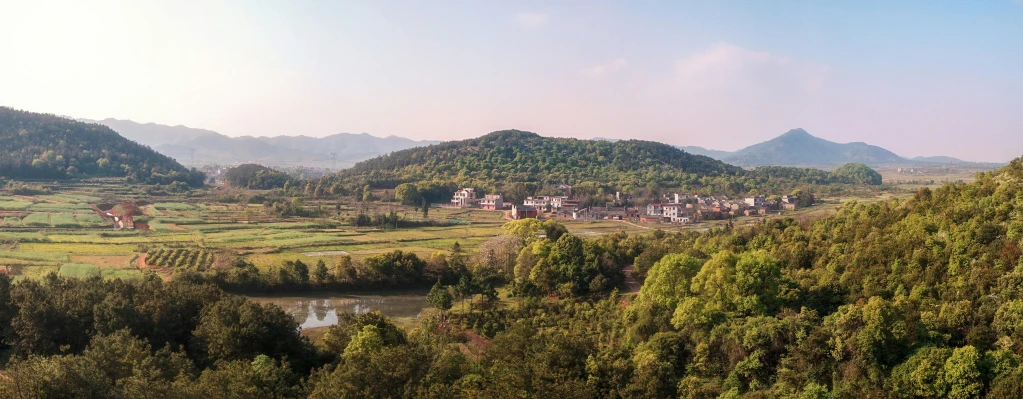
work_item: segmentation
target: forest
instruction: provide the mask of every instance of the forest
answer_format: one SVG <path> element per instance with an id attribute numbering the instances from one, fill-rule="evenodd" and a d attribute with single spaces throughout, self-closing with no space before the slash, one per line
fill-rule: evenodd
<path id="1" fill-rule="evenodd" d="M 770 219 L 756 225 L 696 231 L 574 236 L 556 222 L 520 221 L 505 224 L 502 235 L 473 252 L 425 260 L 396 251 L 333 270 L 294 264 L 254 276 L 249 265 L 237 264 L 232 271 L 184 271 L 169 283 L 154 277 L 131 281 L 50 277 L 16 282 L 0 275 L 0 334 L 13 354 L 0 381 L 0 397 L 191 398 L 449 398 L 453 397 L 578 398 L 1002 398 L 1023 397 L 1023 219 L 1023 158 L 1000 170 L 979 174 L 976 181 L 921 189 L 909 198 L 869 203 L 848 202 L 829 217 Z M 277 306 L 254 303 L 224 292 L 236 289 L 246 273 L 271 284 L 366 280 L 394 286 L 433 286 L 428 299 L 437 311 L 427 312 L 413 327 L 403 328 L 377 313 L 344 316 L 315 343 L 301 334 L 297 323 Z M 638 294 L 624 293 L 625 266 L 632 264 L 632 276 L 643 282 Z"/>
<path id="2" fill-rule="evenodd" d="M 228 169 L 224 176 L 226 183 L 234 187 L 265 190 L 285 187 L 291 180 L 290 176 L 282 172 L 256 164 L 243 164 L 238 166 Z"/>
<path id="3" fill-rule="evenodd" d="M 407 184 L 414 184 L 428 201 L 443 203 L 453 187 L 474 187 L 485 192 L 499 192 L 516 201 L 552 185 L 571 184 L 575 192 L 594 197 L 617 191 L 633 193 L 661 189 L 672 189 L 718 195 L 744 195 L 755 189 L 762 192 L 787 193 L 799 188 L 808 191 L 840 190 L 841 186 L 882 184 L 881 175 L 862 164 L 845 165 L 830 172 L 811 168 L 767 167 L 745 170 L 705 156 L 691 154 L 670 145 L 640 140 L 609 141 L 543 137 L 534 133 L 511 130 L 494 132 L 474 139 L 448 142 L 400 151 L 361 162 L 339 174 L 323 178 L 316 185 L 324 193 L 357 195 L 364 186 L 392 189 Z"/>
<path id="4" fill-rule="evenodd" d="M 0 152 L 0 176 L 15 179 L 57 179 L 99 177 L 125 177 L 130 182 L 169 185 L 173 184 L 200 187 L 204 184 L 205 174 L 194 169 L 189 170 L 174 160 L 138 143 L 125 139 L 109 128 L 101 125 L 84 123 L 53 115 L 26 112 L 0 106 L 0 141 L 4 144 Z"/>

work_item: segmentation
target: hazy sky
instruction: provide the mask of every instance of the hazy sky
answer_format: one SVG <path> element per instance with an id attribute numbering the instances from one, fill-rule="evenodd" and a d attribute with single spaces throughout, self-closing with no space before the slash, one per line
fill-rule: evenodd
<path id="1" fill-rule="evenodd" d="M 970 160 L 1008 160 L 1023 154 L 1023 0 L 961 1 L 633 1 L 546 1 L 542 2 L 413 0 L 403 1 L 87 1 L 0 0 L 0 105 L 90 119 L 114 118 L 212 129 L 228 135 L 325 135 L 344 131 L 424 139 L 460 139 L 512 127 L 551 136 L 636 138 L 734 151 L 800 126 L 814 135 L 839 142 L 862 141 L 886 147 L 903 156 L 950 155 Z"/>

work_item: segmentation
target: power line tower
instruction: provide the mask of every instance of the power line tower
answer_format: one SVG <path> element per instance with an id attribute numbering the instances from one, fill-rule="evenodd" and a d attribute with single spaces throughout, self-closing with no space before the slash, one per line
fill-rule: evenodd
<path id="1" fill-rule="evenodd" d="M 332 168 L 336 170 L 337 168 L 337 164 L 338 154 L 335 152 L 331 152 L 330 154 L 332 161 Z"/>
<path id="2" fill-rule="evenodd" d="M 947 169 L 946 179 L 946 183 L 951 183 L 951 171 L 953 167 L 953 161 L 951 158 L 947 161 L 949 162 Z"/>
<path id="3" fill-rule="evenodd" d="M 195 166 L 195 155 L 196 149 L 194 148 L 189 148 L 190 153 L 191 165 Z"/>

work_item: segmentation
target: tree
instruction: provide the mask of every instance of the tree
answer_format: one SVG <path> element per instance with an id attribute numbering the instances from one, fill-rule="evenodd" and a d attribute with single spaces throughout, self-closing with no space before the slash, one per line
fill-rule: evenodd
<path id="1" fill-rule="evenodd" d="M 447 286 L 442 286 L 439 280 L 438 281 L 427 295 L 427 300 L 431 305 L 440 310 L 441 310 L 442 314 L 452 307 L 452 297 Z"/>
<path id="2" fill-rule="evenodd" d="M 310 278 L 308 266 L 300 260 L 296 260 L 292 262 L 292 267 L 296 277 L 299 283 L 304 284 L 308 283 Z"/>
<path id="3" fill-rule="evenodd" d="M 411 206 L 420 204 L 421 203 L 425 203 L 425 199 L 421 195 L 415 185 L 411 183 L 405 183 L 398 185 L 395 189 L 395 198 L 403 205 Z"/>
<path id="4" fill-rule="evenodd" d="M 318 260 L 313 273 L 313 278 L 316 283 L 321 284 L 327 281 L 329 274 L 328 269 L 324 260 Z"/>
<path id="5" fill-rule="evenodd" d="M 653 265 L 641 289 L 641 293 L 644 299 L 656 302 L 665 306 L 670 309 L 674 309 L 681 299 L 691 294 L 690 286 L 692 280 L 701 269 L 702 263 L 697 259 L 685 254 L 668 254 Z"/>
<path id="6" fill-rule="evenodd" d="M 471 279 L 467 276 L 463 275 L 459 280 L 457 285 L 454 288 L 454 292 L 462 304 L 462 311 L 464 314 L 464 305 L 465 299 L 470 297 L 473 295 L 474 289 Z"/>
<path id="7" fill-rule="evenodd" d="M 194 338 L 191 344 L 192 351 L 206 364 L 211 364 L 218 360 L 251 360 L 262 354 L 278 359 L 286 356 L 292 364 L 303 368 L 311 359 L 312 351 L 308 340 L 298 333 L 298 324 L 294 318 L 275 305 L 261 305 L 248 301 L 242 297 L 228 296 L 210 305 L 203 311 L 194 333 Z"/>
<path id="8" fill-rule="evenodd" d="M 945 397 L 952 399 L 968 399 L 979 398 L 984 387 L 983 377 L 980 370 L 981 364 L 981 354 L 972 346 L 966 346 L 953 350 L 951 355 L 943 366 L 943 376 L 942 381 L 946 391 Z"/>

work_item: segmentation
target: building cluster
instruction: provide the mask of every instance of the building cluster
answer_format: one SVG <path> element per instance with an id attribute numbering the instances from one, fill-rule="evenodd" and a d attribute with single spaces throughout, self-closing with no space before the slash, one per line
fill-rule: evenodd
<path id="1" fill-rule="evenodd" d="M 506 208 L 501 195 L 486 195 L 482 198 L 478 197 L 474 188 L 464 188 L 455 192 L 450 202 L 450 207 L 461 208 L 478 208 L 490 210 L 502 210 Z"/>
<path id="2" fill-rule="evenodd" d="M 773 210 L 795 210 L 797 206 L 797 198 L 790 196 L 782 196 L 779 201 L 769 200 L 763 195 L 757 195 L 739 199 L 733 199 L 723 196 L 696 196 L 676 193 L 662 197 L 662 202 L 648 204 L 645 214 L 639 218 L 642 222 L 693 223 L 702 220 L 708 220 L 721 219 L 738 216 L 747 216 L 764 215 Z"/>
<path id="3" fill-rule="evenodd" d="M 501 210 L 510 209 L 510 216 L 514 219 L 535 218 L 543 214 L 551 217 L 580 220 L 636 220 L 649 223 L 669 223 L 688 224 L 706 220 L 725 219 L 730 217 L 764 215 L 773 210 L 795 210 L 797 206 L 797 198 L 783 195 L 779 201 L 766 199 L 762 194 L 734 200 L 724 196 L 697 196 L 677 193 L 663 196 L 661 202 L 648 204 L 645 210 L 628 206 L 629 200 L 616 192 L 614 201 L 610 201 L 601 206 L 593 206 L 581 207 L 579 201 L 567 196 L 528 196 L 521 205 L 505 203 L 500 194 L 486 195 L 480 198 L 473 188 L 465 188 L 455 192 L 451 202 L 451 207 L 464 208 L 477 208 L 489 210 Z"/>

